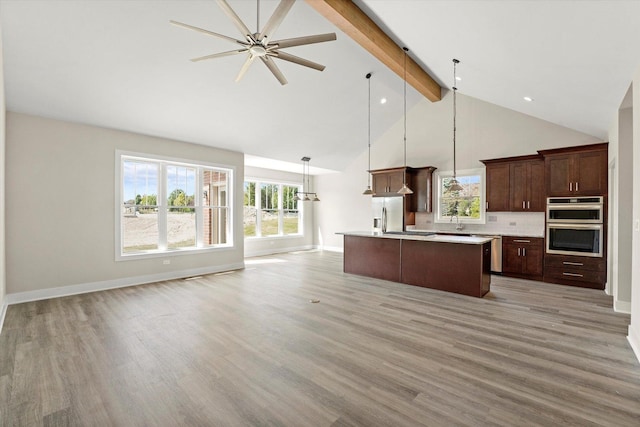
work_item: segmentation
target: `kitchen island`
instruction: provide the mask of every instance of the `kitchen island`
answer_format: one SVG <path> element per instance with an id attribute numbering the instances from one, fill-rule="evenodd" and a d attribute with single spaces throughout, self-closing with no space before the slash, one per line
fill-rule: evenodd
<path id="1" fill-rule="evenodd" d="M 434 234 L 430 235 L 408 234 L 378 234 L 370 232 L 344 232 L 344 239 L 344 272 L 354 274 L 479 297 L 484 296 L 490 289 L 490 277 L 491 238 L 483 237 Z"/>

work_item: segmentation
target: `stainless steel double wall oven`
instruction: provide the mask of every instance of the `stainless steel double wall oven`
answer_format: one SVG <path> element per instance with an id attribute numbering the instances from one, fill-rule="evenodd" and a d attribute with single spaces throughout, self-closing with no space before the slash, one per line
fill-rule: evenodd
<path id="1" fill-rule="evenodd" d="M 603 225 L 604 212 L 602 195 L 593 197 L 553 197 L 547 199 L 547 215 L 546 222 L 547 243 L 546 252 L 551 254 L 576 255 L 580 256 L 603 257 Z"/>

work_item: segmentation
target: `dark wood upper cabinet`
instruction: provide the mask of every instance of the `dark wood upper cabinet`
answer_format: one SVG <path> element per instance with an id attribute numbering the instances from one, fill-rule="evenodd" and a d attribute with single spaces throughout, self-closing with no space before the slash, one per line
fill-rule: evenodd
<path id="1" fill-rule="evenodd" d="M 576 196 L 605 195 L 608 191 L 607 185 L 608 151 L 608 142 L 590 145 L 538 151 L 545 157 L 546 191 L 548 196 Z"/>
<path id="2" fill-rule="evenodd" d="M 369 171 L 372 175 L 372 188 L 374 193 L 373 197 L 393 197 L 395 196 L 402 197 L 402 195 L 397 193 L 402 187 L 405 177 L 405 170 L 407 173 L 407 185 L 411 186 L 411 179 L 412 175 L 409 168 L 400 167 L 402 168 L 394 168 Z"/>
<path id="3" fill-rule="evenodd" d="M 509 176 L 510 172 L 508 163 L 498 163 L 494 164 L 486 164 L 486 211 L 490 212 L 509 211 Z"/>
<path id="4" fill-rule="evenodd" d="M 413 187 L 411 188 L 414 192 L 412 211 L 416 212 L 432 212 L 433 172 L 437 168 L 430 166 L 427 167 L 417 168 L 413 170 Z"/>
<path id="5" fill-rule="evenodd" d="M 486 208 L 487 212 L 511 211 L 525 211 L 532 212 L 545 210 L 544 177 L 544 162 L 540 155 L 531 155 L 481 161 L 486 165 Z"/>
<path id="6" fill-rule="evenodd" d="M 510 211 L 542 212 L 545 211 L 545 202 L 544 171 L 545 165 L 542 159 L 534 160 L 516 161 L 510 162 L 510 178 L 509 182 L 510 188 Z"/>

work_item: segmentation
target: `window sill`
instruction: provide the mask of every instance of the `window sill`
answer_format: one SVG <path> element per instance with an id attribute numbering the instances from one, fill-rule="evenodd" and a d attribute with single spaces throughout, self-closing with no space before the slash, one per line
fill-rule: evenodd
<path id="1" fill-rule="evenodd" d="M 305 236 L 302 234 L 290 234 L 288 235 L 277 235 L 263 236 L 259 237 L 255 236 L 244 237 L 245 241 L 263 241 L 270 240 L 293 239 L 302 238 Z"/>
<path id="2" fill-rule="evenodd" d="M 215 252 L 235 249 L 235 245 L 229 244 L 227 245 L 221 245 L 213 247 L 199 248 L 186 248 L 182 249 L 160 250 L 126 254 L 120 254 L 116 255 L 116 262 L 123 261 L 131 261 L 136 260 L 178 256 L 189 255 L 193 255 L 210 252 Z"/>

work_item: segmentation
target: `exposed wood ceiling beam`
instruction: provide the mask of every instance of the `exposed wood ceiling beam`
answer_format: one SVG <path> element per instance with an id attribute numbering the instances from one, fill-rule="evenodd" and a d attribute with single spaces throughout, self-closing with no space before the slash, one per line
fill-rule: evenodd
<path id="1" fill-rule="evenodd" d="M 399 76 L 404 79 L 404 51 L 370 18 L 355 4 L 349 0 L 306 0 L 313 8 L 382 62 Z M 407 82 L 432 102 L 441 101 L 441 88 L 435 80 L 412 59 L 408 57 L 406 70 Z"/>

